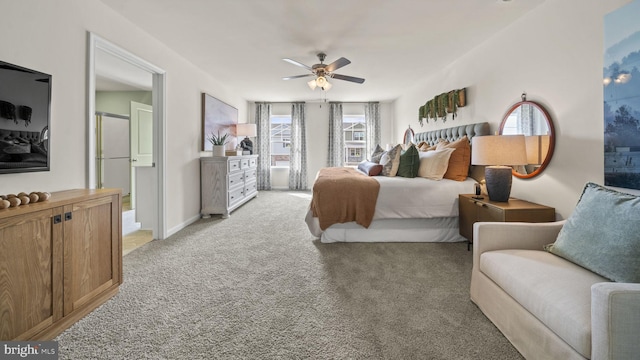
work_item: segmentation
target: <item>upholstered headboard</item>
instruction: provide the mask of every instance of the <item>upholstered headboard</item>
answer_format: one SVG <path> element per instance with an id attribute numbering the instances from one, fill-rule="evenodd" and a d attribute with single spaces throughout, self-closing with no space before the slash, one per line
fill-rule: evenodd
<path id="1" fill-rule="evenodd" d="M 486 122 L 481 122 L 483 123 L 470 124 L 424 132 L 415 134 L 414 140 L 415 144 L 424 141 L 432 145 L 436 145 L 439 139 L 443 139 L 452 142 L 457 140 L 466 135 L 470 142 L 473 136 L 479 136 L 490 135 L 490 125 Z M 470 165 L 469 170 L 469 175 L 477 181 L 481 183 L 484 179 L 484 166 Z"/>
<path id="2" fill-rule="evenodd" d="M 483 123 L 470 124 L 424 132 L 416 133 L 414 138 L 414 142 L 417 143 L 424 141 L 432 145 L 436 145 L 439 139 L 443 139 L 451 142 L 460 139 L 466 134 L 470 142 L 473 136 L 477 136 L 490 135 L 490 128 L 488 122 L 481 122 Z"/>

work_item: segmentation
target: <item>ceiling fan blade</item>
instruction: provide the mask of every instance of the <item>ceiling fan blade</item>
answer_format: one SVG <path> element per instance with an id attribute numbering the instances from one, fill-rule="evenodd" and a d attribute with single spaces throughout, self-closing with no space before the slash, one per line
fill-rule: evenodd
<path id="1" fill-rule="evenodd" d="M 312 76 L 316 76 L 313 74 L 307 74 L 303 75 L 298 75 L 285 77 L 281 78 L 284 80 L 289 80 L 299 78 Z"/>
<path id="2" fill-rule="evenodd" d="M 310 71 L 314 70 L 310 67 L 306 65 L 292 59 L 286 58 L 283 59 L 283 60 L 292 64 L 298 66 L 302 67 Z"/>
<path id="3" fill-rule="evenodd" d="M 343 57 L 342 57 L 337 60 L 326 66 L 325 71 L 330 72 L 332 72 L 351 63 L 351 61 Z"/>
<path id="4" fill-rule="evenodd" d="M 331 78 L 333 78 L 348 81 L 357 83 L 361 84 L 364 83 L 365 79 L 356 77 L 343 75 L 337 74 L 331 74 Z"/>

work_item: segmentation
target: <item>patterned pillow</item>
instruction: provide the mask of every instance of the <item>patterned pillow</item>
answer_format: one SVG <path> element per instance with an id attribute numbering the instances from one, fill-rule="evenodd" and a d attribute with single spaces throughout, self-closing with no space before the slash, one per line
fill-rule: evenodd
<path id="1" fill-rule="evenodd" d="M 379 144 L 377 144 L 375 149 L 371 156 L 371 162 L 378 163 L 380 163 L 380 160 L 384 152 L 385 152 L 384 149 L 383 150 Z"/>
<path id="2" fill-rule="evenodd" d="M 383 176 L 387 176 L 392 177 L 397 175 L 398 167 L 399 167 L 400 157 L 402 149 L 401 145 L 397 145 L 390 150 L 384 152 L 380 162 L 383 166 L 381 174 Z"/>
<path id="3" fill-rule="evenodd" d="M 459 181 L 464 181 L 467 177 L 469 173 L 471 157 L 469 140 L 466 135 L 458 140 L 451 143 L 447 142 L 439 142 L 436 150 L 441 150 L 447 148 L 452 148 L 456 150 L 451 154 L 447 170 L 443 177 L 444 178 Z"/>

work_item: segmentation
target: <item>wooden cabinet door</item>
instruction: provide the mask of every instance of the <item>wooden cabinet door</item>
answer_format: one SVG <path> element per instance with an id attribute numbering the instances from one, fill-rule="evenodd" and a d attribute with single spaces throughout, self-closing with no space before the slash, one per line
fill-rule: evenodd
<path id="1" fill-rule="evenodd" d="M 78 202 L 64 207 L 64 312 L 65 316 L 80 308 L 100 294 L 119 284 L 121 278 L 119 260 L 121 250 L 119 246 L 119 221 L 120 211 L 116 195 L 101 197 Z"/>
<path id="2" fill-rule="evenodd" d="M 0 340 L 27 340 L 62 317 L 62 224 L 59 220 L 54 221 L 54 216 L 60 214 L 63 208 L 53 208 L 0 219 L 0 280 Z"/>

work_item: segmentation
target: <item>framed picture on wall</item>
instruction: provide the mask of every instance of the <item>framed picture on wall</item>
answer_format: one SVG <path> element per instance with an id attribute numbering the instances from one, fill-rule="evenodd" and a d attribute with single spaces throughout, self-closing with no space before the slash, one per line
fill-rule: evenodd
<path id="1" fill-rule="evenodd" d="M 604 36 L 605 40 L 604 55 L 603 90 L 604 100 L 604 171 L 605 185 L 631 189 L 640 189 L 640 73 L 639 69 L 640 57 L 640 24 L 636 21 L 640 14 L 640 0 L 636 0 L 605 16 L 604 21 Z"/>
<path id="2" fill-rule="evenodd" d="M 230 105 L 206 93 L 202 93 L 202 151 L 211 151 L 213 147 L 210 141 L 206 140 L 213 134 L 222 136 L 228 133 L 228 142 L 224 150 L 234 150 L 237 144 L 237 140 L 235 134 L 238 121 L 238 110 Z"/>

